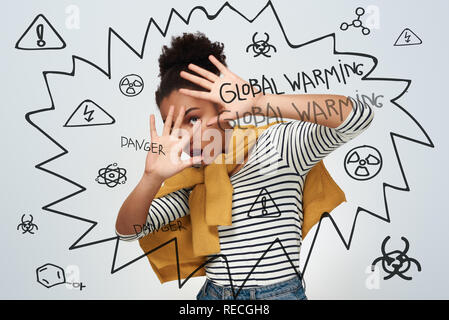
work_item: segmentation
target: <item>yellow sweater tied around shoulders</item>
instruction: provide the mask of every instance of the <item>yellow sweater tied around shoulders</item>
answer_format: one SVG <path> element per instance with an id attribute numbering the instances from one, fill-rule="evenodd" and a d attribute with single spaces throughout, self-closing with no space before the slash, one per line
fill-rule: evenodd
<path id="1" fill-rule="evenodd" d="M 235 167 L 242 163 L 262 132 L 270 126 L 284 121 L 278 121 L 259 127 L 251 125 L 233 129 L 231 140 L 232 146 L 228 148 L 225 154 L 221 153 L 211 164 L 197 168 L 187 168 L 166 180 L 154 198 L 162 197 L 172 192 L 185 188 L 193 188 L 189 196 L 189 209 L 190 213 L 170 223 L 170 227 L 154 231 L 139 239 L 140 245 L 161 283 L 178 279 L 178 272 L 180 279 L 205 275 L 204 265 L 207 260 L 207 256 L 220 253 L 220 246 L 218 230 L 218 225 L 227 226 L 232 225 L 232 205 L 233 189 L 229 176 Z M 309 230 L 318 222 L 324 212 L 330 212 L 345 200 L 345 195 L 329 174 L 321 160 L 307 173 L 303 194 L 303 208 L 304 218 L 302 226 L 302 238 L 304 239 Z"/>

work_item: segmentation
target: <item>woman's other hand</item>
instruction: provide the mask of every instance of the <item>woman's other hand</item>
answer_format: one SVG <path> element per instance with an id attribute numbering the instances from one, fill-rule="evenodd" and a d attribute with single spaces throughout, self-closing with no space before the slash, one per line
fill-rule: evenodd
<path id="1" fill-rule="evenodd" d="M 147 155 L 145 167 L 145 173 L 159 178 L 163 181 L 186 168 L 191 167 L 193 164 L 202 162 L 202 156 L 192 157 L 186 160 L 181 160 L 181 155 L 183 150 L 190 142 L 191 137 L 201 128 L 201 121 L 195 122 L 192 132 L 185 130 L 179 138 L 180 128 L 185 112 L 185 107 L 181 106 L 180 111 L 172 127 L 173 119 L 174 107 L 171 105 L 164 125 L 161 137 L 157 133 L 155 123 L 155 118 L 154 114 L 150 114 L 150 123 L 151 147 Z"/>
<path id="2" fill-rule="evenodd" d="M 252 108 L 256 105 L 258 99 L 263 93 L 254 94 L 250 89 L 248 94 L 243 94 L 243 86 L 251 87 L 249 83 L 232 72 L 217 59 L 213 55 L 209 55 L 209 59 L 217 68 L 221 73 L 221 77 L 211 72 L 192 63 L 188 65 L 188 68 L 201 76 L 198 76 L 182 70 L 179 76 L 210 91 L 207 92 L 183 88 L 179 90 L 182 93 L 194 97 L 210 101 L 220 106 L 219 114 L 226 112 L 226 117 L 220 117 L 217 116 L 210 119 L 206 124 L 208 126 L 214 123 L 219 119 L 222 121 L 234 120 L 240 117 L 246 112 L 252 112 Z M 234 90 L 239 90 L 241 98 L 246 100 L 241 100 L 236 98 L 229 102 L 224 102 L 221 96 L 222 87 L 225 87 Z"/>

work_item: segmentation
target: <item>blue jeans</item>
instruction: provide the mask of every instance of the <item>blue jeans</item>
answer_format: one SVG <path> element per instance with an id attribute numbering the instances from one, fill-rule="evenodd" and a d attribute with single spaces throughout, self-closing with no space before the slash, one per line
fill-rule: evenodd
<path id="1" fill-rule="evenodd" d="M 226 287 L 218 285 L 207 279 L 197 295 L 197 300 L 307 300 L 302 283 L 296 275 L 294 278 L 273 284 L 250 288 L 242 288 L 236 298 L 234 298 L 231 287 L 226 285 Z M 234 287 L 235 293 L 236 294 L 240 287 Z"/>

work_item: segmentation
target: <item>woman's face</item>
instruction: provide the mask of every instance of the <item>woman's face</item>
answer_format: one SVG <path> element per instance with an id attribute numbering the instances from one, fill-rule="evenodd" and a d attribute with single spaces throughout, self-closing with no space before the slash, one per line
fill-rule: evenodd
<path id="1" fill-rule="evenodd" d="M 185 107 L 185 114 L 181 125 L 181 129 L 187 130 L 191 135 L 193 126 L 197 120 L 201 120 L 201 153 L 209 144 L 213 144 L 208 147 L 208 151 L 213 159 L 214 158 L 219 155 L 209 151 L 214 150 L 213 145 L 223 153 L 225 149 L 225 131 L 222 129 L 232 129 L 232 127 L 227 123 L 221 125 L 221 127 L 216 123 L 206 127 L 206 123 L 212 118 L 218 115 L 218 111 L 214 104 L 209 101 L 188 96 L 178 92 L 178 90 L 173 90 L 170 95 L 166 97 L 161 101 L 160 108 L 161 115 L 164 122 L 168 114 L 169 108 L 172 104 L 174 107 L 173 122 L 175 121 L 180 111 L 182 105 Z M 203 139 L 206 130 L 215 128 L 214 132 L 219 133 L 219 138 L 216 140 L 214 136 Z M 193 138 L 190 139 L 190 147 L 188 144 L 184 151 L 191 156 L 193 155 Z"/>

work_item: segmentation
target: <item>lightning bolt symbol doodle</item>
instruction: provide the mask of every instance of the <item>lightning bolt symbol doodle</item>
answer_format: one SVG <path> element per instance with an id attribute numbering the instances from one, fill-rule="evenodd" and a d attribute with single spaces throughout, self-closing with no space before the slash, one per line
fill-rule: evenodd
<path id="1" fill-rule="evenodd" d="M 406 32 L 404 36 L 406 40 L 405 40 L 408 44 L 410 41 L 410 39 L 411 35 Z"/>
<path id="2" fill-rule="evenodd" d="M 93 120 L 92 114 L 94 113 L 94 110 L 89 110 L 88 112 L 88 106 L 86 103 L 85 107 L 83 115 L 84 113 L 84 115 L 88 115 L 88 117 L 83 119 L 89 122 Z"/>

